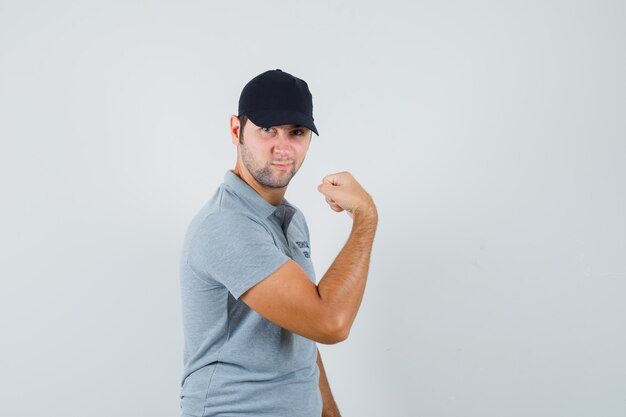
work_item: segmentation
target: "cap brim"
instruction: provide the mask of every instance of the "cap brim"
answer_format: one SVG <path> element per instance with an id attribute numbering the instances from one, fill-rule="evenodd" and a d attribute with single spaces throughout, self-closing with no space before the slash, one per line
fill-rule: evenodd
<path id="1" fill-rule="evenodd" d="M 303 126 L 309 129 L 319 136 L 318 131 L 311 117 L 303 113 L 294 111 L 284 110 L 264 110 L 260 111 L 251 111 L 244 113 L 256 126 L 267 127 L 285 125 L 296 125 Z"/>

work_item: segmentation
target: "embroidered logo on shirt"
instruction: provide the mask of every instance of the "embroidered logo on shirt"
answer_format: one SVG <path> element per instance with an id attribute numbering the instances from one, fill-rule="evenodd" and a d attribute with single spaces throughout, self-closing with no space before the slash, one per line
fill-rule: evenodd
<path id="1" fill-rule="evenodd" d="M 307 241 L 295 241 L 296 245 L 301 249 L 303 254 L 305 257 L 306 258 L 310 258 L 310 251 L 304 249 L 310 249 L 309 242 Z"/>

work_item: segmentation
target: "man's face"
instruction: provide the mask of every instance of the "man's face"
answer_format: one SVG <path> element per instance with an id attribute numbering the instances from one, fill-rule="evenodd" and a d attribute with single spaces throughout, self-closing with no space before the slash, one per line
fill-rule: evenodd
<path id="1" fill-rule="evenodd" d="M 284 125 L 265 128 L 257 126 L 248 119 L 243 130 L 240 130 L 240 150 L 242 163 L 258 183 L 271 188 L 282 188 L 287 186 L 304 161 L 311 139 L 311 131 L 307 128 L 295 125 Z"/>

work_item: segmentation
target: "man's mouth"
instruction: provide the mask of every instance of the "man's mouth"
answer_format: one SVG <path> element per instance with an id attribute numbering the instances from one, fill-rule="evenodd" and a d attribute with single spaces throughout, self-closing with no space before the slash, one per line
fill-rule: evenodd
<path id="1" fill-rule="evenodd" d="M 291 168 L 293 164 L 293 162 L 287 161 L 282 161 L 278 162 L 272 162 L 272 164 L 271 165 L 280 170 L 287 170 Z"/>

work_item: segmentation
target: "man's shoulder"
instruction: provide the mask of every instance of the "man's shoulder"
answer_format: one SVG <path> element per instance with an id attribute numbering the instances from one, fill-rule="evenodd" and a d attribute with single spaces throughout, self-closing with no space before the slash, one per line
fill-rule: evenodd
<path id="1" fill-rule="evenodd" d="M 250 205 L 245 202 L 240 196 L 225 183 L 222 183 L 215 192 L 211 199 L 209 200 L 198 214 L 200 218 L 200 223 L 205 223 L 231 221 L 246 217 L 254 221 L 263 221 L 253 209 Z"/>
<path id="2" fill-rule="evenodd" d="M 259 218 L 256 214 L 250 211 L 224 208 L 223 207 L 207 212 L 198 225 L 197 229 L 209 232 L 214 232 L 219 230 L 223 230 L 227 233 L 235 233 L 250 227 L 258 227 L 267 228 L 264 224 L 263 220 Z"/>

